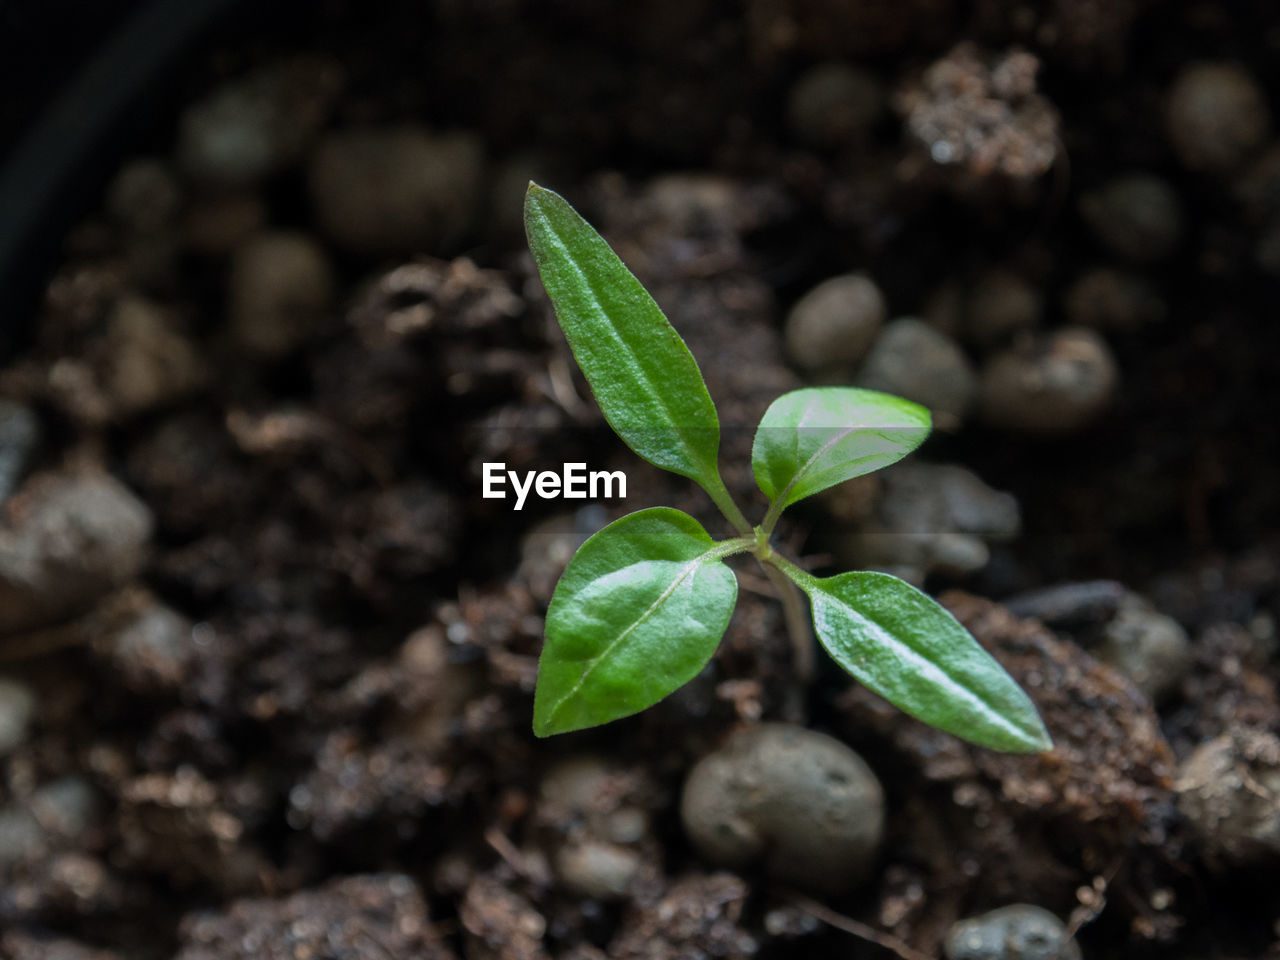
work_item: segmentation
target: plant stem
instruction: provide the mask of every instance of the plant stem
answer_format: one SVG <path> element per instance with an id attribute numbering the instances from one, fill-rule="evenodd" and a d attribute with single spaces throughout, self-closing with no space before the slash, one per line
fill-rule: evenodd
<path id="1" fill-rule="evenodd" d="M 704 489 L 721 512 L 738 533 L 745 536 L 752 535 L 752 528 L 728 491 L 717 470 L 714 483 L 710 485 L 704 485 Z"/>
<path id="2" fill-rule="evenodd" d="M 805 687 L 813 681 L 814 666 L 813 639 L 800 591 L 792 580 L 788 578 L 776 564 L 780 558 L 775 553 L 767 560 L 760 559 L 761 565 L 777 592 L 783 607 L 785 623 L 792 646 L 796 674 Z"/>
<path id="3" fill-rule="evenodd" d="M 764 518 L 758 528 L 767 537 L 771 536 L 779 518 L 782 512 L 785 508 L 783 499 L 780 497 L 771 502 L 768 510 Z"/>

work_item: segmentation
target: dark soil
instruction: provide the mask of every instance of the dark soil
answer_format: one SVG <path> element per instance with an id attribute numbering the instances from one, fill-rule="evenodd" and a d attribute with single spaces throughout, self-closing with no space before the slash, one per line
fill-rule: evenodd
<path id="1" fill-rule="evenodd" d="M 0 395 L 36 413 L 42 439 L 29 452 L 5 433 L 3 511 L 0 671 L 36 695 L 26 735 L 0 756 L 0 953 L 17 958 L 638 958 L 891 956 L 887 949 L 830 927 L 761 874 L 703 863 L 682 834 L 677 806 L 685 773 L 737 725 L 761 719 L 800 721 L 856 748 L 884 783 L 889 822 L 872 880 L 825 905 L 934 957 L 953 922 L 1015 901 L 1039 904 L 1072 923 L 1086 958 L 1280 956 L 1280 830 L 1243 846 L 1197 821 L 1179 799 L 1180 767 L 1207 741 L 1280 734 L 1276 621 L 1280 614 L 1280 259 L 1277 143 L 1257 142 L 1233 168 L 1189 168 L 1165 132 L 1165 98 L 1186 63 L 1240 64 L 1280 115 L 1280 18 L 1269 3 L 749 0 L 435 3 L 328 4 L 194 58 L 184 83 L 194 98 L 254 71 L 294 63 L 307 94 L 270 123 L 301 131 L 276 164 L 236 184 L 182 166 L 177 118 L 138 147 L 162 173 L 89 213 L 69 237 L 23 351 L 0 372 Z M 571 544 L 615 516 L 656 503 L 688 509 L 718 535 L 728 531 L 698 490 L 639 461 L 610 434 L 577 374 L 523 246 L 518 203 L 530 175 L 564 193 L 611 241 L 686 337 L 721 412 L 726 482 L 751 517 L 763 509 L 748 467 L 752 429 L 770 400 L 810 378 L 788 365 L 781 332 L 788 307 L 822 279 L 860 269 L 876 279 L 894 316 L 919 315 L 958 340 L 978 368 L 985 352 L 942 298 L 998 267 L 1023 277 L 1043 296 L 1042 329 L 1069 326 L 1068 289 L 1089 268 L 1114 267 L 1149 284 L 1160 317 L 1102 327 L 1120 376 L 1106 412 L 1063 436 L 1028 436 L 976 414 L 932 437 L 920 457 L 964 466 L 1020 502 L 1023 529 L 974 570 L 929 569 L 926 582 L 1037 701 L 1057 748 L 1041 757 L 997 756 L 921 726 L 827 666 L 802 687 L 769 585 L 742 564 L 742 603 L 705 674 L 648 712 L 595 731 L 538 741 L 529 729 L 544 610 Z M 404 128 L 468 134 L 484 155 L 444 189 L 422 239 L 377 230 L 363 246 L 319 214 L 307 176 L 326 131 Z M 1137 170 L 1171 184 L 1184 213 L 1171 254 L 1148 264 L 1115 253 L 1082 213 L 1082 198 Z M 824 60 L 855 62 L 888 90 L 883 111 L 857 136 L 814 147 L 787 124 L 788 90 Z M 1158 698 L 1092 653 L 1128 593 L 1142 595 L 1190 635 L 1190 667 Z M 628 474 L 628 498 L 584 505 L 482 499 L 481 464 L 492 459 L 524 472 L 576 461 Z M 556 856 L 592 820 L 622 811 L 641 827 L 621 845 L 641 864 L 620 898 L 574 893 Z M 329 263 L 278 302 L 238 291 L 237 257 L 263 231 L 297 233 Z M 780 537 L 815 569 L 827 568 L 882 495 L 875 484 L 797 512 Z M 47 506 L 62 483 L 101 484 L 108 472 L 150 511 L 138 543 L 102 546 L 127 525 Z M 605 787 L 581 810 L 548 800 L 543 775 L 562 759 L 605 757 Z M 1242 784 L 1280 819 L 1280 784 L 1260 747 Z M 940 164 L 915 133 L 926 128 L 970 151 Z M 1102 581 L 1046 602 L 1028 590 Z M 264 342 L 235 315 L 281 326 Z M 43 558 L 19 578 L 24 549 Z"/>

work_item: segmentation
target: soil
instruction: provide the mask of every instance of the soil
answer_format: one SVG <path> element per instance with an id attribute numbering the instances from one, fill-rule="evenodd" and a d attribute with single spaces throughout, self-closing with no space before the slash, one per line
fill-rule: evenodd
<path id="1" fill-rule="evenodd" d="M 192 102 L 259 76 L 232 114 L 260 113 L 263 151 L 192 159 L 189 110 L 156 131 L 68 239 L 24 348 L 0 373 L 1 432 L 0 672 L 22 689 L 0 693 L 0 953 L 18 958 L 622 958 L 939 956 L 952 923 L 1015 902 L 1034 903 L 1068 921 L 1086 957 L 1280 957 L 1280 802 L 1273 737 L 1280 735 L 1280 432 L 1280 266 L 1280 167 L 1265 115 L 1244 117 L 1208 167 L 1166 130 L 1167 94 L 1186 63 L 1220 61 L 1242 69 L 1262 96 L 1221 108 L 1280 113 L 1280 19 L 1270 5 L 1200 0 L 1008 3 L 654 0 L 616 7 L 570 0 L 320 5 L 286 24 L 191 58 Z M 981 369 L 1001 349 L 1039 363 L 1085 308 L 1073 285 L 1096 267 L 1119 272 L 1149 299 L 1091 313 L 1119 374 L 1105 406 L 1029 432 L 973 406 L 930 438 L 920 459 L 964 466 L 1020 505 L 1019 534 L 956 525 L 924 533 L 971 537 L 981 559 L 914 570 L 1037 701 L 1057 748 L 1038 757 L 997 756 L 921 726 L 826 665 L 804 686 L 768 583 L 741 564 L 742 601 L 712 665 L 689 685 L 648 712 L 598 730 L 537 741 L 530 727 L 543 612 L 574 543 L 609 519 L 646 505 L 674 505 L 727 533 L 699 491 L 640 462 L 610 434 L 575 369 L 523 245 L 518 204 L 529 176 L 563 192 L 608 237 L 688 341 L 721 412 L 726 482 L 750 517 L 764 508 L 748 469 L 752 429 L 771 399 L 811 378 L 786 360 L 786 310 L 823 279 L 859 270 L 874 278 L 893 317 L 920 316 Z M 797 721 L 855 747 L 885 787 L 887 830 L 871 879 L 819 908 L 755 870 L 726 871 L 700 859 L 679 826 L 685 774 L 740 724 Z M 580 461 L 628 475 L 626 501 L 513 503 L 481 498 L 482 462 L 524 471 Z M 1187 634 L 1186 660 L 1159 692 L 1103 660 L 1101 640 L 1127 597 Z M 813 66 L 835 60 L 858 66 L 885 102 L 815 139 L 788 122 L 788 95 Z M 827 569 L 886 496 L 875 482 L 795 512 L 779 537 L 813 569 Z M 1040 295 L 1031 326 L 992 335 L 968 332 L 966 294 L 994 269 L 1022 278 Z M 1159 177 L 1181 212 L 1130 224 L 1101 188 L 1136 173 Z M 1248 804 L 1219 789 L 1207 820 L 1182 770 L 1211 741 Z M 573 880 L 561 852 L 607 824 L 620 831 L 602 862 L 623 880 Z M 598 767 L 588 799 L 553 797 L 547 771 L 588 758 Z M 859 937 L 825 922 L 832 910 L 865 925 Z"/>

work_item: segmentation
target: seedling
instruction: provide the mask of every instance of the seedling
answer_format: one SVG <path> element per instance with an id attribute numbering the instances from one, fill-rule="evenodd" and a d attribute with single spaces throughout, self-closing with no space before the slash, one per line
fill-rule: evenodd
<path id="1" fill-rule="evenodd" d="M 918 404 L 880 392 L 840 387 L 800 389 L 781 396 L 766 411 L 753 440 L 752 467 L 757 484 L 771 502 L 761 522 L 753 527 L 733 500 L 718 470 L 719 420 L 694 356 L 654 301 L 599 234 L 557 194 L 530 183 L 523 213 L 530 247 L 568 343 L 612 429 L 639 457 L 700 484 L 738 534 L 716 542 L 692 516 L 668 507 L 646 508 L 615 521 L 586 540 L 563 572 L 548 608 L 534 701 L 534 733 L 545 736 L 596 726 L 645 710 L 696 676 L 711 659 L 737 602 L 737 576 L 723 561 L 737 554 L 753 554 L 779 589 L 794 627 L 800 591 L 808 596 L 814 631 L 827 652 L 852 676 L 912 716 L 973 743 L 1003 751 L 1034 752 L 1051 748 L 1051 741 L 1032 702 L 1008 674 L 945 609 L 923 592 L 893 576 L 877 572 L 849 572 L 826 578 L 813 575 L 777 552 L 769 542 L 782 511 L 803 498 L 898 461 L 921 444 L 931 429 L 930 413 Z"/>

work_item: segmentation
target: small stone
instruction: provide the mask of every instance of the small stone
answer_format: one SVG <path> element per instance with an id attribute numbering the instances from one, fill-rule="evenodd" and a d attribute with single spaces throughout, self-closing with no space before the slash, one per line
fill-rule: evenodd
<path id="1" fill-rule="evenodd" d="M 876 285 L 866 274 L 855 273 L 829 278 L 810 290 L 790 309 L 785 326 L 786 344 L 790 358 L 804 369 L 814 371 L 853 366 L 862 361 L 880 333 L 886 314 L 885 300 Z"/>
<path id="2" fill-rule="evenodd" d="M 194 646 L 191 622 L 167 606 L 156 604 L 147 608 L 121 629 L 99 643 L 102 653 L 110 659 L 122 673 L 128 686 L 136 690 L 176 690 L 186 681 Z"/>
<path id="3" fill-rule="evenodd" d="M 978 382 L 969 360 L 955 342 L 919 319 L 907 317 L 897 319 L 888 324 L 872 348 L 856 379 L 859 386 L 883 391 L 907 398 L 928 407 L 934 414 L 940 426 L 955 428 L 962 422 L 975 397 Z"/>
<path id="4" fill-rule="evenodd" d="M 105 206 L 112 219 L 132 234 L 155 234 L 174 224 L 182 205 L 182 190 L 167 164 L 157 158 L 139 158 L 127 163 L 108 186 Z"/>
<path id="5" fill-rule="evenodd" d="M 393 128 L 354 129 L 328 134 L 316 150 L 309 167 L 310 192 L 317 219 L 326 235 L 349 252 L 367 256 L 438 253 L 455 247 L 470 232 L 482 192 L 484 153 L 481 141 L 472 134 L 455 133 L 435 135 L 416 125 Z"/>
<path id="6" fill-rule="evenodd" d="M 11 401 L 0 399 L 0 503 L 6 500 L 17 488 L 28 467 L 41 439 L 41 430 L 39 418 L 30 408 Z"/>
<path id="7" fill-rule="evenodd" d="M 614 844 L 590 840 L 569 843 L 558 851 L 555 862 L 557 876 L 567 888 L 578 895 L 603 900 L 623 899 L 627 896 L 641 870 L 641 858 L 637 852 Z"/>
<path id="8" fill-rule="evenodd" d="M 1121 603 L 1115 615 L 1103 628 L 1102 641 L 1095 653 L 1099 659 L 1113 666 L 1132 680 L 1152 702 L 1157 703 L 1174 693 L 1191 667 L 1192 657 L 1190 642 L 1186 632 L 1174 619 L 1159 612 L 1140 596 L 1129 593 Z"/>
<path id="9" fill-rule="evenodd" d="M 1232 726 L 1227 733 L 1201 744 L 1182 765 L 1175 787 L 1179 807 L 1215 850 L 1236 861 L 1248 861 L 1280 853 L 1280 739 L 1270 732 Z"/>
<path id="10" fill-rule="evenodd" d="M 1081 951 L 1074 939 L 1067 940 L 1065 926 L 1055 915 L 1040 907 L 1028 904 L 1013 904 L 976 917 L 959 921 L 952 926 L 945 940 L 945 953 L 948 960 L 1081 960 Z"/>
<path id="11" fill-rule="evenodd" d="M 44 848 L 44 833 L 35 817 L 27 808 L 13 804 L 0 809 L 0 870 L 31 858 Z"/>
<path id="12" fill-rule="evenodd" d="M 195 344 L 180 332 L 170 318 L 151 301 L 128 295 L 117 302 L 107 330 L 107 360 L 103 374 L 104 388 L 117 414 L 127 417 L 158 408 L 197 391 L 207 384 L 211 373 Z"/>
<path id="13" fill-rule="evenodd" d="M 719 749 L 700 760 L 687 779 L 681 799 L 681 818 L 691 841 L 705 859 L 727 868 L 743 868 L 759 860 L 772 879 L 823 893 L 839 893 L 851 888 L 870 873 L 884 828 L 884 796 L 879 782 L 865 762 L 844 744 L 827 735 L 788 724 L 762 723 L 738 731 Z"/>
<path id="14" fill-rule="evenodd" d="M 967 335 L 971 341 L 981 347 L 987 347 L 1009 339 L 1018 332 L 1035 328 L 1039 324 L 1043 310 L 1043 299 L 1036 287 L 1015 273 L 1002 269 L 993 269 L 980 277 L 969 292 L 965 312 Z"/>
<path id="15" fill-rule="evenodd" d="M 101 811 L 98 795 L 88 780 L 82 776 L 71 774 L 43 784 L 30 796 L 29 807 L 45 833 L 51 837 L 73 841 L 80 837 L 93 825 Z"/>
<path id="16" fill-rule="evenodd" d="M 1174 149 L 1182 163 L 1190 169 L 1223 172 L 1236 168 L 1266 138 L 1270 124 L 1270 115 L 1265 95 L 1256 80 L 1239 65 L 1228 63 L 1196 63 L 1183 68 L 1175 80 L 1169 92 L 1166 114 L 1167 127 Z"/>
<path id="17" fill-rule="evenodd" d="M 615 775 L 603 759 L 590 755 L 579 755 L 558 762 L 543 775 L 540 786 L 541 801 L 578 813 L 597 809 L 602 794 L 606 792 Z"/>
<path id="18" fill-rule="evenodd" d="M 1175 251 L 1182 241 L 1184 230 L 1184 216 L 1181 203 L 1175 191 L 1165 180 L 1147 174 L 1133 174 L 1111 180 L 1098 189 L 1083 196 L 1080 202 L 1081 215 L 1099 241 L 1114 254 L 1136 263 L 1152 263 L 1165 259 Z"/>
<path id="19" fill-rule="evenodd" d="M 178 162 L 185 173 L 194 180 L 227 185 L 251 184 L 298 161 L 324 125 L 344 81 L 341 67 L 330 59 L 317 56 L 300 56 L 270 65 L 224 84 L 205 98 L 188 106 L 179 121 Z"/>
<path id="20" fill-rule="evenodd" d="M 865 140 L 886 109 L 886 95 L 884 87 L 874 74 L 843 62 L 828 62 L 809 68 L 793 85 L 788 96 L 787 117 L 789 126 L 800 140 L 814 147 L 828 148 Z"/>
<path id="21" fill-rule="evenodd" d="M 1123 271 L 1106 268 L 1097 268 L 1087 272 L 1075 280 L 1063 296 L 1063 312 L 1072 326 L 1086 327 L 1106 332 L 1132 333 L 1149 324 L 1161 322 L 1166 316 L 1166 306 L 1154 288 L 1141 277 Z"/>
<path id="22" fill-rule="evenodd" d="M 109 591 L 131 580 L 142 568 L 154 522 L 148 507 L 110 475 L 97 473 L 51 473 L 33 477 L 10 502 L 5 524 L 0 525 L 0 636 L 67 620 L 84 612 Z"/>
<path id="23" fill-rule="evenodd" d="M 1062 328 L 1035 342 L 1023 344 L 994 356 L 983 369 L 981 383 L 981 410 L 984 420 L 993 427 L 1031 434 L 1056 435 L 1077 431 L 1095 421 L 1110 405 L 1118 380 L 1118 369 L 1106 342 L 1095 331 L 1079 328 Z"/>
<path id="24" fill-rule="evenodd" d="M 334 295 L 334 281 L 328 260 L 320 245 L 304 234 L 285 232 L 261 233 L 235 251 L 230 273 L 228 303 L 230 333 L 237 345 L 256 356 L 271 359 L 286 355 L 332 324 L 330 312 Z"/>
<path id="25" fill-rule="evenodd" d="M 36 715 L 38 702 L 34 691 L 24 683 L 12 678 L 0 676 L 0 758 L 9 754 L 25 741 L 31 724 Z"/>

